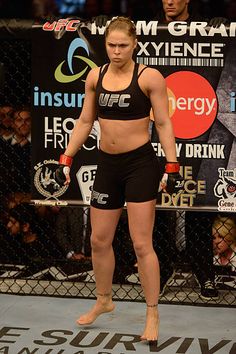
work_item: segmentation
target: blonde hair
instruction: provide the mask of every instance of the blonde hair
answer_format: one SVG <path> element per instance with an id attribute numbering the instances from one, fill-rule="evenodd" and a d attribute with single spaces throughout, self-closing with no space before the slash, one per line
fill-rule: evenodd
<path id="1" fill-rule="evenodd" d="M 112 30 L 120 30 L 125 32 L 131 37 L 135 40 L 137 37 L 136 31 L 136 27 L 134 23 L 130 18 L 121 16 L 118 16 L 110 21 L 110 22 L 106 29 L 105 34 L 105 39 L 109 35 Z"/>
<path id="2" fill-rule="evenodd" d="M 236 224 L 233 218 L 229 217 L 225 217 L 218 215 L 217 216 L 214 221 L 212 226 L 213 236 L 217 231 L 220 235 L 220 236 L 224 238 L 224 239 L 233 243 L 236 245 Z"/>

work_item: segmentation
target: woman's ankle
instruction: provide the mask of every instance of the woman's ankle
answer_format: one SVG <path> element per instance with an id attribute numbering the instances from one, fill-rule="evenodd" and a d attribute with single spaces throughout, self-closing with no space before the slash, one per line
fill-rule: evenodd
<path id="1" fill-rule="evenodd" d="M 153 304 L 147 304 L 149 303 L 146 304 L 147 308 L 157 308 L 158 304 L 157 303 Z"/>
<path id="2" fill-rule="evenodd" d="M 104 304 L 108 303 L 112 301 L 112 292 L 105 293 L 99 292 L 97 292 L 97 301 L 103 304 Z"/>

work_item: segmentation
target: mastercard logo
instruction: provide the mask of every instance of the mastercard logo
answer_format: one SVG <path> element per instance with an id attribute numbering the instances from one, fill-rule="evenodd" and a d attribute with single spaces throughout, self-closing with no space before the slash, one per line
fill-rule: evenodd
<path id="1" fill-rule="evenodd" d="M 181 71 L 169 75 L 166 79 L 169 104 L 169 114 L 172 120 L 175 136 L 176 138 L 187 139 L 195 138 L 205 133 L 212 125 L 217 115 L 218 107 L 218 101 L 214 90 L 208 81 L 200 75 L 196 73 L 188 71 Z"/>

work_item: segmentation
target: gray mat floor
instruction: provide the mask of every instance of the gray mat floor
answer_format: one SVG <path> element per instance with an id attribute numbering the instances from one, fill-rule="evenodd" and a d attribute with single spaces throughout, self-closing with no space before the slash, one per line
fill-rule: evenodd
<path id="1" fill-rule="evenodd" d="M 127 302 L 116 302 L 116 309 L 113 313 L 100 316 L 93 325 L 85 327 L 78 327 L 75 322 L 76 318 L 85 311 L 93 304 L 95 300 L 12 295 L 0 294 L 0 353 L 7 354 L 125 354 L 132 353 L 143 354 L 150 353 L 173 354 L 236 354 L 236 308 L 202 307 L 198 306 L 168 305 L 163 304 L 159 305 L 161 320 L 159 342 L 152 344 L 138 341 L 139 336 L 142 332 L 145 312 L 145 307 L 143 303 Z"/>

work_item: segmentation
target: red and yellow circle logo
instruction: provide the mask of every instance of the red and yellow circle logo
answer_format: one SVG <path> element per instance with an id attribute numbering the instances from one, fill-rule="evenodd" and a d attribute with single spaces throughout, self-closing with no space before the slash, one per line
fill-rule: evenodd
<path id="1" fill-rule="evenodd" d="M 190 139 L 195 138 L 205 133 L 211 126 L 216 118 L 218 105 L 217 98 L 214 90 L 208 81 L 203 77 L 195 72 L 185 71 L 180 71 L 169 75 L 166 79 L 169 104 L 169 113 L 172 120 L 175 136 L 175 137 L 183 139 Z"/>

